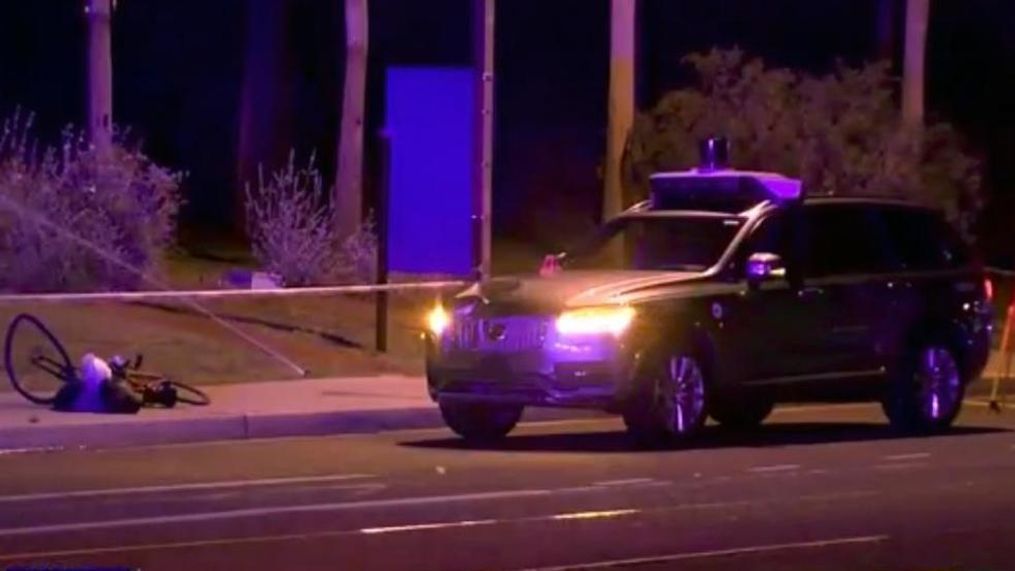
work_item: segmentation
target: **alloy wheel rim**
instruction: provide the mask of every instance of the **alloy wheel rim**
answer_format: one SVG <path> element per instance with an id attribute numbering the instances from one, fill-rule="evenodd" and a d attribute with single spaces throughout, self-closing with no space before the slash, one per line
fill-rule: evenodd
<path id="1" fill-rule="evenodd" d="M 921 411 L 925 419 L 936 421 L 949 417 L 954 411 L 957 406 L 961 392 L 961 379 L 956 362 L 949 351 L 942 347 L 928 347 L 920 355 L 917 373 L 917 378 L 920 394 Z"/>
<path id="2" fill-rule="evenodd" d="M 674 434 L 682 434 L 692 431 L 700 425 L 700 421 L 704 413 L 705 403 L 705 397 L 704 376 L 698 364 L 690 357 L 683 356 L 670 358 L 666 364 L 664 388 L 661 397 L 664 401 L 664 409 L 667 423 Z"/>

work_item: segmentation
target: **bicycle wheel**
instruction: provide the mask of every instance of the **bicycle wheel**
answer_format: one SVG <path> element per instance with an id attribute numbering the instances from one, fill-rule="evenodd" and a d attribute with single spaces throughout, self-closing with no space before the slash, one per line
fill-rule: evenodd
<path id="1" fill-rule="evenodd" d="M 48 405 L 53 403 L 57 393 L 64 383 L 74 378 L 75 370 L 64 347 L 39 319 L 29 314 L 19 314 L 12 321 L 8 327 L 5 340 L 4 351 L 5 368 L 11 384 L 16 391 L 30 401 L 37 404 Z"/>
<path id="2" fill-rule="evenodd" d="M 170 381 L 170 384 L 177 390 L 177 402 L 198 406 L 205 406 L 210 404 L 210 398 L 206 393 L 195 387 L 176 381 Z"/>

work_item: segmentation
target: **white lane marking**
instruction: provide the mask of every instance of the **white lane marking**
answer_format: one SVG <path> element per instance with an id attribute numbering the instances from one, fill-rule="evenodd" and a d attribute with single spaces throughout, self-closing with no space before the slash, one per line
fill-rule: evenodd
<path id="1" fill-rule="evenodd" d="M 930 465 L 922 462 L 895 462 L 897 463 L 883 464 L 877 464 L 872 467 L 876 470 L 903 470 L 926 467 Z"/>
<path id="2" fill-rule="evenodd" d="M 835 546 L 868 544 L 882 542 L 889 539 L 888 534 L 837 538 L 817 541 L 772 544 L 692 552 L 679 553 L 660 556 L 602 561 L 585 564 L 532 568 L 526 571 L 570 571 L 580 569 L 601 569 L 650 565 L 689 560 L 725 557 L 791 550 L 816 549 Z"/>
<path id="3" fill-rule="evenodd" d="M 151 525 L 207 522 L 285 514 L 315 513 L 391 507 L 420 506 L 445 503 L 508 499 L 548 496 L 560 493 L 595 491 L 603 491 L 599 486 L 578 488 L 548 489 L 529 489 L 449 495 L 354 501 L 307 505 L 278 506 L 159 516 L 152 516 L 99 521 L 91 521 L 8 528 L 0 528 L 0 537 L 18 536 Z"/>
<path id="4" fill-rule="evenodd" d="M 617 510 L 609 510 L 593 511 L 577 512 L 558 514 L 550 517 L 554 520 L 579 520 L 602 519 L 606 519 L 641 513 L 641 510 L 635 509 L 619 509 Z"/>
<path id="5" fill-rule="evenodd" d="M 594 482 L 594 486 L 621 486 L 643 484 L 653 483 L 658 481 L 652 478 L 631 478 L 629 479 L 623 479 Z"/>
<path id="6" fill-rule="evenodd" d="M 366 528 L 359 529 L 359 533 L 369 535 L 417 531 L 467 527 L 471 527 L 496 524 L 499 520 L 490 519 L 485 520 L 469 520 L 453 522 L 441 523 L 418 524 L 394 526 Z"/>
<path id="7" fill-rule="evenodd" d="M 890 461 L 905 461 L 930 458 L 931 454 L 924 452 L 920 452 L 918 453 L 912 453 L 889 455 L 882 456 L 882 459 Z"/>
<path id="8" fill-rule="evenodd" d="M 9 455 L 39 453 L 64 451 L 66 449 L 61 446 L 50 446 L 48 447 L 39 447 L 17 448 L 0 448 L 0 456 Z"/>
<path id="9" fill-rule="evenodd" d="M 208 482 L 154 486 L 148 486 L 125 488 L 116 488 L 28 494 L 0 496 L 0 503 L 22 502 L 57 499 L 68 499 L 141 494 L 169 492 L 198 491 L 298 484 L 327 483 L 370 478 L 374 476 L 366 474 L 342 474 L 340 475 L 297 477 Z"/>
<path id="10" fill-rule="evenodd" d="M 299 533 L 201 540 L 181 542 L 150 543 L 122 546 L 114 546 L 79 548 L 49 551 L 28 552 L 8 554 L 0 554 L 0 561 L 18 561 L 60 557 L 87 556 L 116 553 L 143 552 L 158 550 L 189 549 L 206 547 L 283 542 L 293 540 L 302 540 L 349 535 L 354 532 L 346 530 L 309 533 Z"/>
<path id="11" fill-rule="evenodd" d="M 781 465 L 775 465 L 755 467 L 748 469 L 748 472 L 757 473 L 768 473 L 790 471 L 798 470 L 801 466 L 798 464 L 783 464 Z"/>
<path id="12" fill-rule="evenodd" d="M 190 541 L 79 548 L 54 551 L 45 551 L 14 554 L 0 554 L 0 561 L 5 561 L 143 551 L 183 549 L 187 548 L 281 542 L 298 539 L 302 541 L 331 537 L 347 536 L 364 532 L 362 530 L 347 529 L 302 533 L 280 534 Z M 738 500 L 734 501 L 685 504 L 645 510 L 631 509 L 594 512 L 577 512 L 497 520 L 470 520 L 459 522 L 415 524 L 368 529 L 381 529 L 388 533 L 438 529 L 444 527 L 463 527 L 492 524 L 513 524 L 531 522 L 605 518 L 654 513 L 709 509 L 724 509 L 776 503 L 782 500 Z M 796 501 L 825 501 L 866 498 L 877 496 L 879 491 L 859 491 L 798 496 Z"/>

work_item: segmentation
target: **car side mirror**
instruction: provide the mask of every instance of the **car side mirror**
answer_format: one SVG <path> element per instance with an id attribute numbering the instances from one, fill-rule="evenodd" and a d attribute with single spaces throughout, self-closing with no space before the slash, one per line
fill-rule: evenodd
<path id="1" fill-rule="evenodd" d="M 750 287 L 757 287 L 762 283 L 774 279 L 786 278 L 786 269 L 783 260 L 779 255 L 771 253 L 754 253 L 748 258 L 746 266 L 746 278 Z"/>

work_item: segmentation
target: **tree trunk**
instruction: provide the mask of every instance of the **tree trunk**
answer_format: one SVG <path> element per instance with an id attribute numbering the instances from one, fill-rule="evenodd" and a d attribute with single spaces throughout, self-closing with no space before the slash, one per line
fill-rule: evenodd
<path id="1" fill-rule="evenodd" d="M 88 82 L 87 113 L 87 131 L 91 142 L 100 153 L 107 153 L 112 145 L 113 113 L 111 34 L 111 24 L 112 6 L 111 0 L 86 0 L 85 10 L 88 32 L 87 64 Z"/>
<path id="2" fill-rule="evenodd" d="M 368 52 L 368 0 L 345 0 L 346 44 L 346 57 L 344 91 L 338 151 L 334 201 L 336 217 L 336 226 L 341 236 L 348 236 L 355 232 L 362 222 L 363 186 L 362 182 L 363 168 L 363 149 Z"/>
<path id="3" fill-rule="evenodd" d="M 930 0 L 908 0 L 906 12 L 906 28 L 902 106 L 903 119 L 909 125 L 914 126 L 923 124 L 925 110 L 925 79 L 927 35 L 929 23 Z"/>
<path id="4" fill-rule="evenodd" d="M 495 0 L 474 0 L 474 66 L 476 81 L 476 114 L 475 122 L 473 184 L 474 257 L 476 278 L 489 277 L 492 271 L 492 177 L 493 153 L 495 50 Z"/>
<path id="5" fill-rule="evenodd" d="M 259 164 L 267 170 L 282 166 L 291 146 L 290 105 L 291 82 L 287 70 L 287 53 L 286 36 L 287 18 L 286 3 L 275 0 L 250 0 L 247 4 L 247 27 L 243 83 L 241 93 L 238 144 L 236 162 L 236 186 L 233 199 L 234 229 L 242 236 L 246 230 L 246 217 L 244 187 L 248 184 L 256 187 Z"/>
<path id="6" fill-rule="evenodd" d="M 637 15 L 637 0 L 612 0 L 611 21 L 611 41 L 607 148 L 604 174 L 603 217 L 608 219 L 620 213 L 623 208 L 622 161 L 627 138 L 633 125 L 635 109 L 635 84 Z"/>

